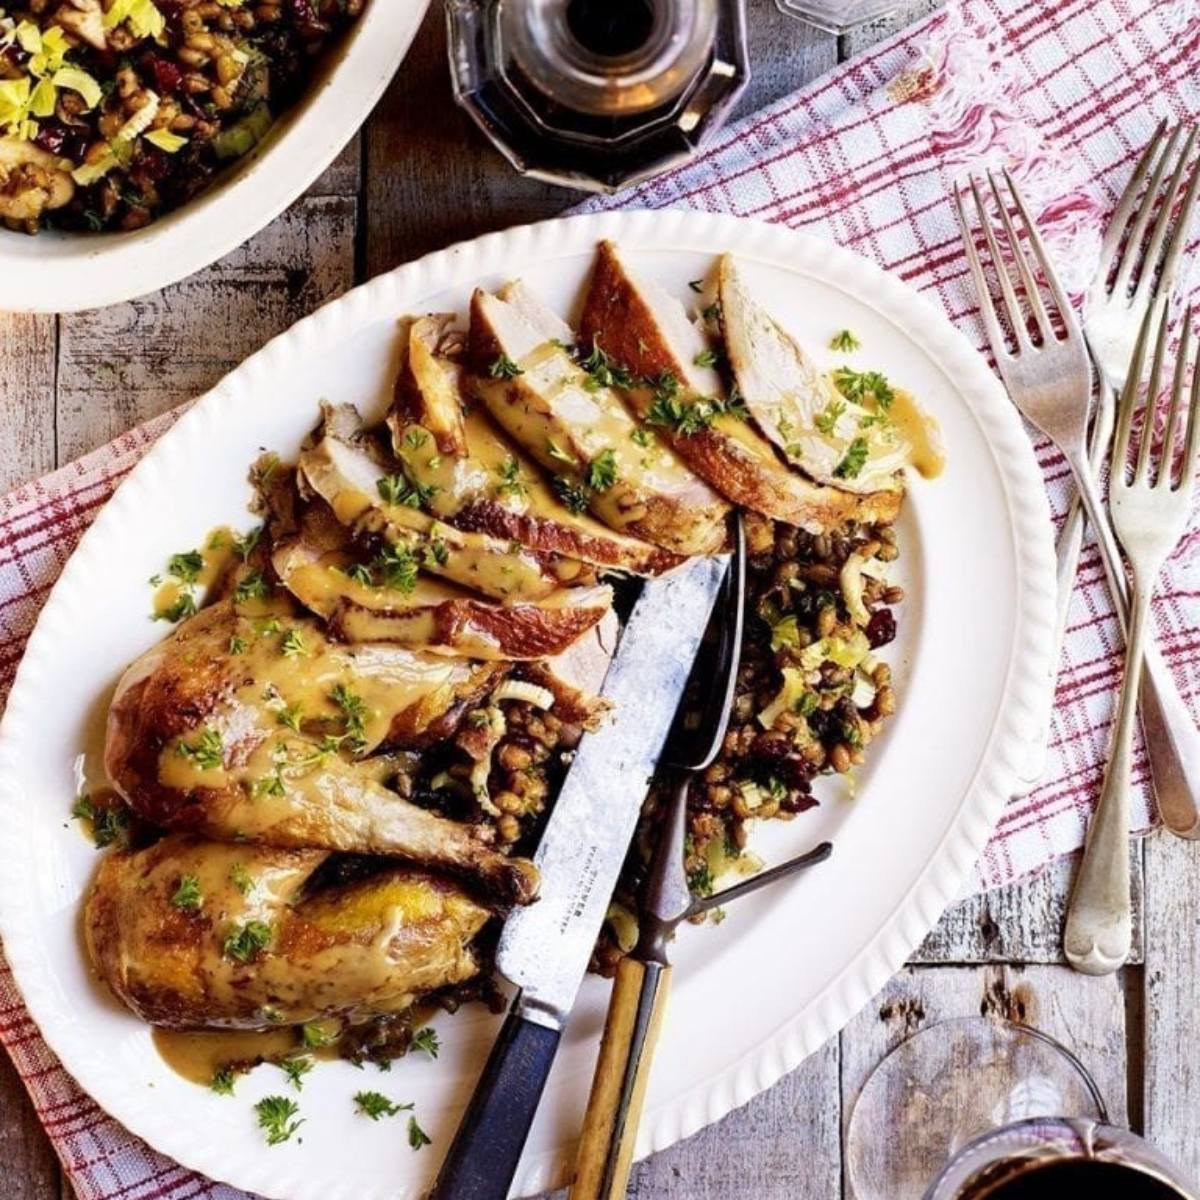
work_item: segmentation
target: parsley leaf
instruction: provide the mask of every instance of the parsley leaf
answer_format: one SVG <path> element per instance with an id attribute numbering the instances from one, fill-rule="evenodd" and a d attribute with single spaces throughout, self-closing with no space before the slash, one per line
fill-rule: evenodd
<path id="1" fill-rule="evenodd" d="M 243 562 L 247 560 L 259 542 L 264 530 L 263 526 L 259 525 L 244 535 L 235 535 L 233 542 L 233 549 Z"/>
<path id="2" fill-rule="evenodd" d="M 431 1139 L 420 1126 L 414 1116 L 410 1116 L 408 1123 L 408 1139 L 410 1147 L 415 1151 L 420 1149 L 424 1146 L 431 1144 Z"/>
<path id="3" fill-rule="evenodd" d="M 202 906 L 203 898 L 198 877 L 193 874 L 188 874 L 181 877 L 178 887 L 170 899 L 171 905 L 182 911 L 198 911 Z"/>
<path id="4" fill-rule="evenodd" d="M 589 487 L 600 492 L 606 491 L 616 483 L 619 477 L 614 453 L 612 449 L 608 448 L 592 459 L 588 467 L 586 480 Z"/>
<path id="5" fill-rule="evenodd" d="M 563 504 L 574 513 L 582 513 L 588 508 L 589 500 L 587 490 L 581 485 L 565 477 L 555 477 L 552 483 L 555 492 Z"/>
<path id="6" fill-rule="evenodd" d="M 304 1120 L 295 1120 L 299 1111 L 298 1105 L 292 1099 L 281 1096 L 268 1096 L 257 1102 L 254 1107 L 258 1118 L 258 1125 L 265 1131 L 267 1145 L 276 1145 L 288 1141 L 296 1132 Z"/>
<path id="7" fill-rule="evenodd" d="M 209 1085 L 212 1091 L 220 1095 L 233 1095 L 237 1074 L 231 1067 L 222 1067 L 215 1072 Z"/>
<path id="8" fill-rule="evenodd" d="M 288 658 L 307 656 L 309 652 L 298 630 L 293 628 L 287 631 L 280 644 L 283 655 Z"/>
<path id="9" fill-rule="evenodd" d="M 261 571 L 256 570 L 249 573 L 237 584 L 233 596 L 235 603 L 245 602 L 252 599 L 265 599 L 271 590 Z"/>
<path id="10" fill-rule="evenodd" d="M 496 468 L 496 473 L 499 477 L 501 482 L 497 485 L 497 490 L 501 495 L 510 494 L 516 496 L 524 494 L 527 490 L 526 486 L 522 479 L 519 464 L 515 457 L 509 457 L 502 465 Z"/>
<path id="11" fill-rule="evenodd" d="M 876 371 L 858 372 L 846 367 L 835 369 L 832 376 L 835 387 L 847 399 L 862 406 L 870 397 L 880 409 L 887 410 L 894 400 L 894 392 L 886 377 Z"/>
<path id="12" fill-rule="evenodd" d="M 634 386 L 633 376 L 628 370 L 614 361 L 601 347 L 598 340 L 594 339 L 592 353 L 580 362 L 580 366 L 590 377 L 588 384 L 589 390 L 596 390 L 601 387 L 615 387 L 628 390 Z"/>
<path id="13" fill-rule="evenodd" d="M 694 365 L 701 367 L 715 367 L 719 361 L 719 356 L 715 350 L 707 349 L 697 354 L 694 359 Z"/>
<path id="14" fill-rule="evenodd" d="M 356 582 L 369 587 L 374 586 L 374 581 L 370 568 L 364 564 L 359 563 L 355 563 L 344 569 L 344 573 L 350 578 Z"/>
<path id="15" fill-rule="evenodd" d="M 168 573 L 173 577 L 183 583 L 188 584 L 196 582 L 204 566 L 204 559 L 199 551 L 192 550 L 187 552 L 173 554 L 168 561 Z"/>
<path id="16" fill-rule="evenodd" d="M 857 437 L 850 444 L 845 455 L 834 471 L 834 475 L 839 478 L 850 479 L 856 478 L 860 473 L 868 457 L 868 444 L 865 438 Z"/>
<path id="17" fill-rule="evenodd" d="M 210 727 L 203 730 L 194 742 L 181 741 L 178 745 L 178 754 L 202 770 L 214 770 L 223 766 L 224 752 L 222 736 L 219 730 Z"/>
<path id="18" fill-rule="evenodd" d="M 228 957 L 244 964 L 255 960 L 261 951 L 269 945 L 272 937 L 271 927 L 261 920 L 250 920 L 239 925 L 235 925 L 225 937 L 222 945 L 223 953 Z"/>
<path id="19" fill-rule="evenodd" d="M 252 877 L 243 863 L 235 863 L 229 870 L 229 880 L 244 897 L 252 890 L 254 882 Z"/>
<path id="20" fill-rule="evenodd" d="M 824 410 L 816 416 L 814 422 L 817 429 L 826 436 L 832 435 L 838 421 L 846 409 L 845 402 L 835 400 L 829 402 Z"/>
<path id="21" fill-rule="evenodd" d="M 831 349 L 842 352 L 851 353 L 859 349 L 861 344 L 858 338 L 849 329 L 843 329 L 836 333 L 831 339 L 829 344 Z"/>
<path id="22" fill-rule="evenodd" d="M 181 593 L 178 597 L 169 607 L 162 611 L 154 614 L 155 621 L 160 619 L 175 623 L 193 615 L 198 611 L 194 595 L 189 590 Z"/>
<path id="23" fill-rule="evenodd" d="M 301 1027 L 301 1034 L 304 1045 L 310 1049 L 319 1049 L 329 1044 L 332 1038 L 320 1022 L 308 1022 Z"/>
<path id="24" fill-rule="evenodd" d="M 288 1057 L 277 1064 L 285 1073 L 293 1087 L 298 1091 L 302 1090 L 304 1076 L 314 1068 L 314 1061 L 309 1055 Z"/>
<path id="25" fill-rule="evenodd" d="M 511 359 L 506 354 L 501 354 L 489 365 L 488 374 L 495 379 L 510 380 L 524 373 L 522 369 Z"/>
<path id="26" fill-rule="evenodd" d="M 393 1116 L 413 1108 L 412 1104 L 396 1104 L 379 1092 L 369 1091 L 360 1091 L 354 1095 L 354 1101 L 359 1111 L 374 1121 L 378 1121 L 382 1116 Z"/>
<path id="27" fill-rule="evenodd" d="M 424 1051 L 431 1057 L 437 1059 L 440 1049 L 440 1041 L 436 1030 L 432 1027 L 425 1027 L 413 1033 L 410 1044 L 412 1048 Z"/>
<path id="28" fill-rule="evenodd" d="M 418 562 L 414 553 L 408 547 L 385 544 L 373 561 L 372 567 L 382 587 L 410 594 L 415 589 L 418 578 Z"/>

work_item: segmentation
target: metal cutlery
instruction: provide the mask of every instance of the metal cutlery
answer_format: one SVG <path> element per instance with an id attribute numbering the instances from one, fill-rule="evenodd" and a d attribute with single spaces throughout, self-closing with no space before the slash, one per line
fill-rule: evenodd
<path id="1" fill-rule="evenodd" d="M 1087 516 L 1096 535 L 1108 583 L 1123 631 L 1128 625 L 1128 603 L 1124 567 L 1089 463 L 1088 432 L 1092 383 L 1090 358 L 1071 306 L 1053 272 L 1035 224 L 1010 174 L 1004 171 L 1005 182 L 1027 236 L 1021 239 L 995 176 L 989 175 L 990 189 L 1026 301 L 1022 307 L 977 180 L 971 180 L 971 193 L 1001 291 L 1000 311 L 992 297 L 965 208 L 962 190 L 955 187 L 955 202 L 969 264 L 978 294 L 986 332 L 1003 381 L 1021 413 L 1055 443 L 1068 462 Z M 1147 654 L 1141 692 L 1147 749 L 1160 806 L 1180 817 L 1171 826 L 1181 833 L 1190 831 L 1183 814 L 1200 793 L 1200 736 L 1160 655 Z M 1034 271 L 1040 270 L 1059 325 L 1053 324 Z M 1001 323 L 1001 314 L 1011 333 L 1012 350 Z"/>
<path id="2" fill-rule="evenodd" d="M 660 755 L 728 565 L 728 559 L 699 558 L 645 584 L 623 631 L 600 694 L 614 706 L 607 724 L 582 738 L 534 858 L 543 880 L 538 902 L 512 912 L 505 921 L 496 956 L 497 969 L 519 990 L 434 1185 L 429 1200 L 505 1200 L 555 1056 L 562 1031 L 584 975 L 642 807 L 648 781 Z"/>
<path id="3" fill-rule="evenodd" d="M 828 843 L 713 896 L 693 899 L 684 865 L 688 797 L 692 779 L 716 760 L 723 744 L 735 696 L 744 621 L 745 597 L 745 536 L 740 512 L 735 519 L 735 550 L 722 595 L 712 617 L 706 645 L 697 657 L 684 701 L 677 714 L 663 754 L 662 765 L 677 773 L 639 905 L 639 942 L 618 966 L 579 1146 L 570 1200 L 624 1200 L 653 1053 L 662 1024 L 672 971 L 668 952 L 677 926 L 684 920 L 829 858 L 832 848 Z"/>
<path id="4" fill-rule="evenodd" d="M 1130 877 L 1128 848 L 1135 698 L 1142 670 L 1151 599 L 1158 572 L 1186 529 L 1200 450 L 1200 368 L 1193 371 L 1189 401 L 1184 398 L 1190 355 L 1192 311 L 1186 312 L 1163 435 L 1156 448 L 1156 422 L 1170 320 L 1170 304 L 1147 309 L 1122 395 L 1111 465 L 1109 504 L 1113 525 L 1131 567 L 1132 591 L 1123 680 L 1112 750 L 1068 910 L 1064 943 L 1066 958 L 1077 970 L 1091 974 L 1111 973 L 1127 959 L 1131 941 Z M 1133 419 L 1139 403 L 1147 345 L 1156 324 L 1157 335 L 1135 459 L 1130 462 Z"/>

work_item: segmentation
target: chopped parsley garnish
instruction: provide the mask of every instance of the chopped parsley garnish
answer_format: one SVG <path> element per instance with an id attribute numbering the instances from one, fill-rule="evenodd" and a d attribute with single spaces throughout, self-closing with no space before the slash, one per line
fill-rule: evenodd
<path id="1" fill-rule="evenodd" d="M 129 814 L 123 805 L 117 804 L 97 808 L 89 795 L 83 794 L 76 799 L 71 811 L 74 818 L 90 822 L 92 839 L 95 846 L 102 849 L 122 840 L 129 824 Z"/>
<path id="2" fill-rule="evenodd" d="M 502 465 L 496 468 L 496 472 L 500 479 L 497 490 L 500 494 L 510 494 L 516 496 L 524 494 L 527 490 L 522 478 L 519 464 L 515 457 L 509 457 Z"/>
<path id="3" fill-rule="evenodd" d="M 342 712 L 345 725 L 345 734 L 343 739 L 349 749 L 356 752 L 361 750 L 366 746 L 365 723 L 371 714 L 362 698 L 342 684 L 338 684 L 331 691 L 330 698 Z"/>
<path id="4" fill-rule="evenodd" d="M 170 899 L 171 906 L 183 911 L 198 911 L 202 906 L 203 898 L 198 877 L 192 873 L 181 877 L 178 887 Z"/>
<path id="5" fill-rule="evenodd" d="M 835 387 L 846 399 L 863 406 L 870 397 L 880 409 L 887 410 L 894 400 L 894 392 L 886 377 L 876 371 L 858 372 L 846 367 L 835 369 L 832 376 Z"/>
<path id="6" fill-rule="evenodd" d="M 84 793 L 78 796 L 70 811 L 73 818 L 92 821 L 95 817 L 95 809 L 89 794 Z"/>
<path id="7" fill-rule="evenodd" d="M 301 1033 L 303 1044 L 310 1049 L 319 1049 L 329 1044 L 332 1039 L 329 1033 L 317 1022 L 308 1022 L 301 1027 Z"/>
<path id="8" fill-rule="evenodd" d="M 426 431 L 418 427 L 413 427 L 406 432 L 403 439 L 406 446 L 413 450 L 418 450 L 425 444 L 429 436 Z"/>
<path id="9" fill-rule="evenodd" d="M 740 397 L 735 393 L 725 400 L 714 398 L 699 398 L 688 401 L 681 400 L 675 392 L 657 392 L 645 417 L 647 424 L 669 428 L 684 436 L 690 436 L 711 427 L 717 417 L 724 415 L 745 419 L 747 414 Z"/>
<path id="10" fill-rule="evenodd" d="M 587 490 L 581 485 L 565 477 L 556 477 L 553 481 L 553 488 L 561 502 L 574 513 L 582 513 L 588 508 L 589 500 Z"/>
<path id="11" fill-rule="evenodd" d="M 632 441 L 640 447 L 645 448 L 652 446 L 655 440 L 655 436 L 650 430 L 640 427 L 633 430 L 630 436 Z"/>
<path id="12" fill-rule="evenodd" d="M 712 895 L 713 885 L 710 869 L 706 861 L 688 875 L 689 888 L 696 896 L 705 897 Z"/>
<path id="13" fill-rule="evenodd" d="M 701 367 L 715 367 L 719 361 L 719 356 L 715 350 L 707 349 L 697 354 L 694 359 L 694 365 Z"/>
<path id="14" fill-rule="evenodd" d="M 372 563 L 373 571 L 381 586 L 387 589 L 410 593 L 415 589 L 418 578 L 418 562 L 414 553 L 408 547 L 386 544 L 381 549 Z"/>
<path id="15" fill-rule="evenodd" d="M 303 1119 L 296 1120 L 299 1108 L 295 1101 L 283 1096 L 268 1096 L 257 1102 L 254 1107 L 258 1118 L 259 1127 L 266 1133 L 267 1145 L 276 1145 L 287 1141 L 295 1134 L 302 1123 Z"/>
<path id="16" fill-rule="evenodd" d="M 424 560 L 425 565 L 429 567 L 431 560 L 434 565 L 444 567 L 448 564 L 450 556 L 449 548 L 444 540 L 440 538 L 432 538 L 425 551 Z"/>
<path id="17" fill-rule="evenodd" d="M 302 1090 L 304 1076 L 314 1068 L 314 1060 L 309 1056 L 303 1055 L 288 1058 L 281 1061 L 277 1064 L 285 1073 L 293 1087 L 298 1091 Z"/>
<path id="18" fill-rule="evenodd" d="M 263 531 L 263 526 L 259 525 L 244 535 L 235 535 L 232 545 L 235 552 L 243 561 L 247 560 L 260 541 Z"/>
<path id="19" fill-rule="evenodd" d="M 849 329 L 843 329 L 836 333 L 831 339 L 829 344 L 831 349 L 841 352 L 851 353 L 859 349 L 861 344 L 858 338 Z"/>
<path id="20" fill-rule="evenodd" d="M 603 492 L 611 488 L 618 480 L 617 466 L 613 450 L 609 448 L 604 450 L 590 462 L 587 472 L 587 485 L 597 491 Z"/>
<path id="21" fill-rule="evenodd" d="M 278 710 L 276 715 L 278 723 L 283 725 L 295 732 L 300 734 L 303 717 L 303 709 L 301 704 L 297 703 Z"/>
<path id="22" fill-rule="evenodd" d="M 374 581 L 369 567 L 364 564 L 359 563 L 355 563 L 344 569 L 344 573 L 350 578 L 356 582 L 369 587 L 374 585 Z"/>
<path id="23" fill-rule="evenodd" d="M 433 1058 L 437 1059 L 440 1049 L 440 1042 L 436 1030 L 432 1027 L 425 1027 L 413 1033 L 411 1040 L 411 1047 L 423 1051 Z"/>
<path id="24" fill-rule="evenodd" d="M 414 1116 L 410 1116 L 408 1122 L 408 1139 L 410 1147 L 415 1151 L 420 1149 L 424 1146 L 431 1144 L 431 1139 L 420 1126 Z"/>
<path id="25" fill-rule="evenodd" d="M 510 380 L 524 373 L 522 369 L 511 359 L 506 354 L 501 354 L 489 365 L 488 372 L 493 379 Z"/>
<path id="26" fill-rule="evenodd" d="M 189 590 L 181 593 L 173 603 L 162 611 L 154 614 L 154 619 L 161 619 L 176 623 L 197 613 L 197 607 L 194 595 Z"/>
<path id="27" fill-rule="evenodd" d="M 598 340 L 594 340 L 592 353 L 580 362 L 580 366 L 590 377 L 587 385 L 590 390 L 596 390 L 601 387 L 615 387 L 628 390 L 634 386 L 634 378 L 628 370 L 614 361 L 601 347 Z"/>
<path id="28" fill-rule="evenodd" d="M 202 770 L 215 770 L 223 766 L 224 752 L 222 736 L 219 730 L 210 727 L 203 730 L 194 742 L 181 741 L 178 745 L 178 754 Z"/>
<path id="29" fill-rule="evenodd" d="M 242 963 L 248 963 L 255 960 L 261 951 L 269 945 L 272 937 L 271 927 L 265 922 L 258 920 L 250 920 L 239 925 L 235 925 L 225 937 L 222 946 L 224 954 L 228 957 Z"/>
<path id="30" fill-rule="evenodd" d="M 286 795 L 286 790 L 281 771 L 278 767 L 273 774 L 259 777 L 252 785 L 252 794 L 256 797 L 264 795 L 278 797 Z"/>
<path id="31" fill-rule="evenodd" d="M 271 590 L 261 571 L 256 570 L 247 574 L 237 585 L 234 592 L 234 601 L 239 603 L 254 599 L 265 599 Z"/>
<path id="32" fill-rule="evenodd" d="M 246 640 L 237 635 L 232 635 L 228 644 L 228 648 L 230 655 L 239 655 L 245 651 L 247 647 Z"/>
<path id="33" fill-rule="evenodd" d="M 852 479 L 858 476 L 866 462 L 868 455 L 868 444 L 865 438 L 857 437 L 850 444 L 845 455 L 833 472 L 836 477 L 846 479 Z"/>
<path id="34" fill-rule="evenodd" d="M 168 573 L 174 578 L 185 584 L 190 584 L 196 582 L 204 566 L 204 559 L 199 551 L 193 550 L 172 555 L 168 562 Z"/>
<path id="35" fill-rule="evenodd" d="M 257 620 L 253 623 L 253 627 L 256 633 L 260 636 L 264 636 L 276 634 L 281 631 L 282 626 L 278 618 L 272 617 Z"/>
<path id="36" fill-rule="evenodd" d="M 242 863 L 235 863 L 229 870 L 229 880 L 243 897 L 250 892 L 254 885 L 253 877 Z"/>
<path id="37" fill-rule="evenodd" d="M 377 489 L 380 496 L 385 502 L 391 505 L 405 504 L 408 493 L 408 488 L 406 480 L 403 476 L 396 474 L 382 476 L 377 482 Z"/>
<path id="38" fill-rule="evenodd" d="M 233 1095 L 237 1074 L 229 1067 L 221 1067 L 213 1076 L 209 1086 L 212 1091 L 220 1095 Z"/>
<path id="39" fill-rule="evenodd" d="M 374 1091 L 360 1091 L 354 1095 L 354 1101 L 359 1111 L 374 1121 L 378 1121 L 382 1116 L 393 1116 L 413 1108 L 413 1104 L 396 1104 L 382 1094 Z"/>
<path id="40" fill-rule="evenodd" d="M 548 439 L 546 450 L 548 456 L 552 459 L 573 467 L 577 466 L 577 460 L 570 454 L 558 447 L 554 441 Z"/>
<path id="41" fill-rule="evenodd" d="M 832 435 L 838 421 L 846 409 L 845 402 L 834 400 L 828 403 L 824 410 L 815 417 L 814 424 L 821 433 L 827 436 Z"/>
<path id="42" fill-rule="evenodd" d="M 704 320 L 709 321 L 718 322 L 722 319 L 723 315 L 722 307 L 720 301 L 717 301 L 703 309 L 701 314 Z"/>
<path id="43" fill-rule="evenodd" d="M 281 642 L 280 647 L 284 656 L 290 658 L 307 656 L 309 652 L 298 630 L 292 628 L 286 633 Z"/>

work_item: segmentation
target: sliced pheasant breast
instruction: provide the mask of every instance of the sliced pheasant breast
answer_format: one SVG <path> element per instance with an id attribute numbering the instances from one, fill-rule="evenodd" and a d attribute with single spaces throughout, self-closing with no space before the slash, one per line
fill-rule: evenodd
<path id="1" fill-rule="evenodd" d="M 533 459 L 556 477 L 555 489 L 568 506 L 578 511 L 588 509 L 607 525 L 680 554 L 714 553 L 725 543 L 728 506 L 653 432 L 639 427 L 601 369 L 590 374 L 576 363 L 566 345 L 571 331 L 521 286 L 510 285 L 500 298 L 477 289 L 472 299 L 469 344 L 476 393 L 492 417 Z"/>
<path id="2" fill-rule="evenodd" d="M 460 387 L 463 370 L 458 362 L 435 352 L 454 317 L 434 316 L 411 321 L 402 334 L 406 350 L 397 380 L 395 403 L 388 418 L 395 453 L 408 477 L 427 498 L 428 510 L 457 528 L 515 542 L 539 553 L 566 556 L 601 567 L 653 575 L 680 563 L 680 557 L 648 542 L 612 530 L 585 513 L 574 512 L 561 502 L 539 467 L 507 439 L 481 408 L 466 406 Z"/>
<path id="3" fill-rule="evenodd" d="M 421 568 L 490 597 L 503 600 L 537 599 L 578 578 L 583 566 L 576 560 L 536 553 L 510 540 L 476 532 L 464 532 L 415 507 L 412 501 L 419 499 L 402 476 L 388 475 L 364 445 L 327 433 L 315 445 L 301 453 L 299 468 L 310 487 L 329 504 L 339 521 L 356 532 L 374 534 L 415 556 Z"/>
<path id="4" fill-rule="evenodd" d="M 604 586 L 553 590 L 536 601 L 516 599 L 506 604 L 492 603 L 448 583 L 420 575 L 416 558 L 401 548 L 391 548 L 370 564 L 362 562 L 334 520 L 309 513 L 296 536 L 279 540 L 271 562 L 285 588 L 306 608 L 326 620 L 331 634 L 347 642 L 382 642 L 439 653 L 493 661 L 539 659 L 561 654 L 600 620 L 611 607 L 611 590 Z"/>
<path id="5" fill-rule="evenodd" d="M 938 446 L 937 426 L 919 410 L 910 397 L 891 388 L 880 376 L 845 370 L 846 383 L 864 385 L 839 391 L 830 376 L 811 359 L 794 337 L 753 298 L 733 257 L 726 253 L 719 262 L 717 286 L 721 327 L 731 370 L 745 406 L 761 430 L 787 459 L 816 481 L 858 493 L 902 489 L 901 470 L 908 465 L 925 466 L 929 448 Z"/>
<path id="6" fill-rule="evenodd" d="M 700 331 L 689 322 L 683 304 L 658 285 L 630 268 L 612 243 L 602 242 L 585 304 L 580 330 L 589 344 L 596 343 L 642 384 L 625 393 L 641 419 L 661 430 L 681 458 L 729 499 L 772 518 L 816 532 L 836 528 L 851 520 L 869 523 L 894 520 L 903 496 L 898 490 L 859 495 L 811 481 L 784 465 L 772 447 L 729 402 L 717 373 L 712 369 L 713 351 Z"/>

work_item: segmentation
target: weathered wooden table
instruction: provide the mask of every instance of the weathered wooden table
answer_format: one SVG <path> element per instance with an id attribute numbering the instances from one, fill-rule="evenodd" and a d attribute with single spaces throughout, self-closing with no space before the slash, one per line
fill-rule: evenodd
<path id="1" fill-rule="evenodd" d="M 201 393 L 264 341 L 337 294 L 381 271 L 458 239 L 556 214 L 577 200 L 577 194 L 516 177 L 452 104 L 446 72 L 441 7 L 436 0 L 405 66 L 364 131 L 299 202 L 247 245 L 212 268 L 157 295 L 101 311 L 63 317 L 0 315 L 0 489 L 33 478 L 94 448 L 135 424 Z M 1200 1007 L 1200 847 L 1157 836 L 1132 848 L 1137 908 L 1134 955 L 1123 972 L 1103 979 L 1082 978 L 1063 965 L 1059 940 L 1070 867 L 1066 863 L 1035 881 L 964 902 L 948 912 L 905 970 L 842 1032 L 789 1077 L 736 1114 L 636 1168 L 631 1195 L 646 1200 L 831 1200 L 851 1193 L 844 1180 L 840 1138 L 860 1085 L 885 1053 L 922 1025 L 951 1017 L 991 1012 L 1036 1025 L 1070 1045 L 1099 1082 L 1114 1118 L 1144 1132 L 1194 1176 L 1200 1173 Z M 750 0 L 754 81 L 741 109 L 748 112 L 797 87 L 934 7 L 937 0 L 911 4 L 898 16 L 839 40 L 778 16 L 769 0 Z M 65 1190 L 56 1161 L 7 1058 L 0 1053 L 0 1200 L 57 1200 Z"/>

